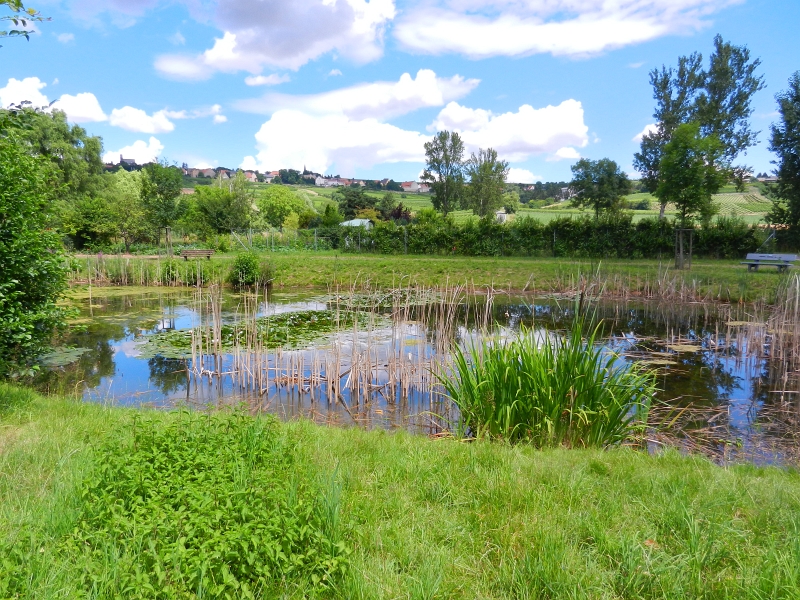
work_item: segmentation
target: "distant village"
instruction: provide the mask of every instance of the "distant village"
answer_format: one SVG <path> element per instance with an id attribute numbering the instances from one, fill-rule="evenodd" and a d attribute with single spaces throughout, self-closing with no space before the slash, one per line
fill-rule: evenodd
<path id="1" fill-rule="evenodd" d="M 304 169 L 302 172 L 291 169 L 286 169 L 262 173 L 258 171 L 235 169 L 228 169 L 223 167 L 211 168 L 191 168 L 185 163 L 180 167 L 184 176 L 193 179 L 229 179 L 235 176 L 237 172 L 242 171 L 246 179 L 253 183 L 285 183 L 317 186 L 318 187 L 348 187 L 356 185 L 370 189 L 383 190 L 411 193 L 429 193 L 431 188 L 428 184 L 414 181 L 396 182 L 391 179 L 372 180 L 366 179 L 345 178 L 337 175 L 325 175 Z M 137 169 L 143 167 L 133 159 L 126 158 L 121 155 L 118 163 L 107 163 L 104 168 L 111 170 L 121 167 L 127 169 Z"/>

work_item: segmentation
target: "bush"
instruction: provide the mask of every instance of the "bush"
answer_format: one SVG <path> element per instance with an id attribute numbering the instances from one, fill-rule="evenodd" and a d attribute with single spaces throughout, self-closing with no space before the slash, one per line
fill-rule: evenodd
<path id="1" fill-rule="evenodd" d="M 260 271 L 260 260 L 258 254 L 252 252 L 238 253 L 234 260 L 229 276 L 229 282 L 233 285 L 238 287 L 254 285 L 258 282 Z"/>
<path id="2" fill-rule="evenodd" d="M 45 178 L 45 163 L 29 155 L 25 148 L 11 136 L 0 135 L 0 378 L 29 372 L 34 359 L 47 348 L 56 329 L 64 326 L 65 311 L 56 304 L 66 288 L 66 268 L 60 237 L 48 227 L 52 203 L 47 202 L 46 192 L 48 183 Z"/>

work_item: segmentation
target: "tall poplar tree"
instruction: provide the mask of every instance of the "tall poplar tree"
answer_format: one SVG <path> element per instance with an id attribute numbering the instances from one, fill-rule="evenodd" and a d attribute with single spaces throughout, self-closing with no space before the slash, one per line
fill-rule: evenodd
<path id="1" fill-rule="evenodd" d="M 650 80 L 656 105 L 654 116 L 656 120 L 656 131 L 643 135 L 640 150 L 634 157 L 634 166 L 641 175 L 645 190 L 654 193 L 660 184 L 660 167 L 665 147 L 677 127 L 688 122 L 698 122 L 702 136 L 715 136 L 722 146 L 723 155 L 729 164 L 756 143 L 758 132 L 752 131 L 749 120 L 753 110 L 751 104 L 754 94 L 764 88 L 763 76 L 756 73 L 761 63 L 759 59 L 752 59 L 748 47 L 732 45 L 717 35 L 714 40 L 714 50 L 710 57 L 708 70 L 703 70 L 703 56 L 698 53 L 679 57 L 677 68 L 663 66 L 650 72 Z M 731 169 L 739 185 L 743 185 L 743 178 L 749 167 L 741 165 Z M 662 218 L 665 205 L 661 203 Z"/>
<path id="2" fill-rule="evenodd" d="M 425 143 L 426 167 L 421 180 L 430 184 L 433 191 L 432 203 L 434 207 L 445 215 L 457 209 L 462 200 L 464 177 L 464 144 L 457 132 L 441 131 L 429 142 Z"/>

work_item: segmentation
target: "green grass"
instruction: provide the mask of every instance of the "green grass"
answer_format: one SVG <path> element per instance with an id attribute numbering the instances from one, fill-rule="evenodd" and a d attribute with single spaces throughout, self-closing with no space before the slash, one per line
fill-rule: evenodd
<path id="1" fill-rule="evenodd" d="M 264 257 L 269 259 L 275 278 L 275 288 L 325 289 L 331 286 L 344 288 L 365 283 L 385 288 L 412 283 L 432 287 L 461 284 L 545 293 L 574 290 L 580 276 L 591 276 L 596 283 L 604 285 L 605 292 L 610 295 L 647 295 L 730 301 L 774 300 L 776 286 L 787 276 L 769 271 L 749 272 L 736 260 L 694 259 L 692 271 L 673 271 L 671 257 L 667 256 L 661 261 L 649 259 L 626 260 L 618 259 L 601 260 L 540 257 L 480 257 L 444 256 L 344 254 L 296 251 L 292 252 L 264 252 Z M 221 281 L 227 275 L 233 256 L 216 254 L 211 261 L 177 262 L 177 270 L 203 269 L 203 281 L 210 283 Z M 157 271 L 156 259 L 129 258 L 129 269 L 135 274 L 144 271 Z M 74 280 L 86 282 L 85 268 L 87 259 L 80 259 Z M 104 261 L 105 269 L 116 271 L 116 258 L 107 257 Z M 144 283 L 161 281 L 156 272 Z M 129 283 L 136 285 L 141 283 L 137 278 L 131 277 Z"/>
<path id="2" fill-rule="evenodd" d="M 14 568 L 14 598 L 112 597 L 197 597 L 169 593 L 182 581 L 174 576 L 153 593 L 142 584 L 123 589 L 118 585 L 133 578 L 158 580 L 158 573 L 197 572 L 182 567 L 218 559 L 192 545 L 201 540 L 235 539 L 239 530 L 229 526 L 244 505 L 258 514 L 292 515 L 287 507 L 302 499 L 315 508 L 308 527 L 324 541 L 305 548 L 323 548 L 335 541 L 347 566 L 326 589 L 305 567 L 270 582 L 263 597 L 420 598 L 764 598 L 797 598 L 800 593 L 800 476 L 796 471 L 746 466 L 720 468 L 701 458 L 670 452 L 654 456 L 631 450 L 536 450 L 529 446 L 435 440 L 403 433 L 324 428 L 305 422 L 255 423 L 240 415 L 216 415 L 213 427 L 196 426 L 209 417 L 194 417 L 188 426 L 186 413 L 145 413 L 41 397 L 0 385 L 5 411 L 0 420 L 0 546 L 18 549 L 1 555 L 0 581 L 9 582 Z M 273 503 L 243 502 L 229 491 L 234 488 L 276 499 Z M 233 574 L 248 554 L 243 549 L 230 548 L 224 562 Z M 202 524 L 204 534 L 175 540 L 181 522 Z M 132 446 L 135 422 L 148 424 L 138 431 L 139 448 Z M 126 492 L 142 472 L 142 487 Z M 133 531 L 129 519 L 136 517 L 143 528 Z M 181 560 L 163 562 L 180 548 Z M 218 504 L 213 509 L 183 498 Z M 158 492 L 150 497 L 137 496 L 139 490 Z M 244 597 L 241 586 L 231 597 Z M 256 570 L 268 560 L 254 560 Z"/>

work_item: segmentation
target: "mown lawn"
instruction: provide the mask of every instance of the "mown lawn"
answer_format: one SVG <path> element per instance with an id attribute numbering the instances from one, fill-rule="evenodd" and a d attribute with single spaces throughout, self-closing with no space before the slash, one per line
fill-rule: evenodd
<path id="1" fill-rule="evenodd" d="M 283 423 L 237 414 L 200 415 L 183 412 L 144 412 L 42 397 L 0 384 L 0 596 L 26 598 L 116 597 L 127 598 L 255 597 L 442 598 L 800 598 L 800 474 L 791 470 L 745 466 L 721 468 L 702 458 L 668 452 L 655 456 L 629 449 L 536 451 L 528 447 L 427 438 L 403 433 L 325 428 L 306 422 Z"/>

